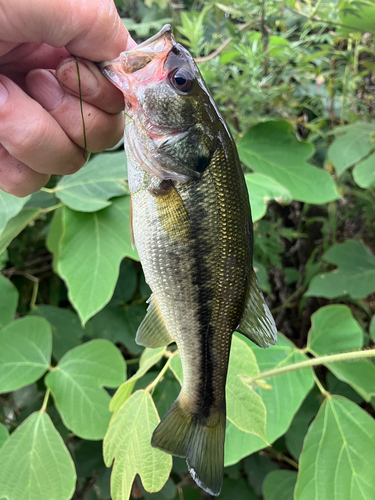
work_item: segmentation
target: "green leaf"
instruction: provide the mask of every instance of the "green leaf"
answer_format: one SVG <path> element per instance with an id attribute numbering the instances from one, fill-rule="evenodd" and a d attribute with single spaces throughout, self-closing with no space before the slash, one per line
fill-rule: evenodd
<path id="1" fill-rule="evenodd" d="M 290 454 L 297 460 L 298 460 L 303 447 L 303 442 L 311 422 L 316 415 L 320 407 L 321 401 L 322 400 L 321 393 L 316 384 L 303 402 L 300 408 L 296 414 L 285 436 L 285 444 Z"/>
<path id="2" fill-rule="evenodd" d="M 126 196 L 114 200 L 111 206 L 95 213 L 85 213 L 75 212 L 65 207 L 64 217 L 65 231 L 60 245 L 58 269 L 61 276 L 67 284 L 70 299 L 78 313 L 83 323 L 104 307 L 109 301 L 115 288 L 121 261 L 126 255 L 136 259 L 136 253 L 131 248 L 128 220 L 130 197 Z"/>
<path id="3" fill-rule="evenodd" d="M 150 394 L 145 391 L 137 391 L 128 399 L 118 412 L 112 422 L 105 437 L 103 446 L 105 463 L 109 468 L 114 461 L 111 483 L 111 491 L 113 500 L 127 500 L 130 496 L 132 485 L 136 475 L 140 475 L 144 488 L 150 492 L 155 492 L 161 489 L 169 477 L 172 466 L 172 456 L 151 447 L 151 437 L 153 432 L 160 420 Z"/>
<path id="4" fill-rule="evenodd" d="M 238 145 L 238 149 L 241 160 L 256 172 L 272 178 L 289 191 L 293 199 L 310 203 L 325 203 L 339 198 L 334 182 L 327 172 L 309 164 L 305 161 L 311 157 L 314 151 L 312 144 L 299 141 L 295 135 L 292 126 L 286 121 L 280 120 L 261 123 L 251 128 L 244 136 Z"/>
<path id="5" fill-rule="evenodd" d="M 371 320 L 369 328 L 369 333 L 371 338 L 374 343 L 375 341 L 375 315 L 374 315 Z"/>
<path id="6" fill-rule="evenodd" d="M 19 296 L 17 288 L 12 284 L 13 283 L 0 273 L 0 328 L 4 326 L 13 320 L 17 307 Z"/>
<path id="7" fill-rule="evenodd" d="M 9 437 L 9 433 L 6 427 L 2 424 L 0 424 L 0 448 L 2 447 L 8 438 Z"/>
<path id="8" fill-rule="evenodd" d="M 354 240 L 348 240 L 346 242 L 332 246 L 323 256 L 324 260 L 337 266 L 336 270 L 316 276 L 311 280 L 310 285 L 306 293 L 307 296 L 316 296 L 328 298 L 333 298 L 345 295 L 349 295 L 352 299 L 358 299 L 366 296 L 375 291 L 375 257 L 361 242 Z"/>
<path id="9" fill-rule="evenodd" d="M 372 154 L 367 158 L 356 165 L 353 170 L 353 176 L 354 180 L 360 187 L 365 188 L 370 188 L 375 186 L 375 154 Z"/>
<path id="10" fill-rule="evenodd" d="M 260 395 L 265 405 L 267 414 L 266 433 L 268 443 L 271 443 L 285 433 L 300 405 L 314 384 L 312 369 L 308 368 L 267 379 L 266 382 L 271 388 L 255 386 L 254 390 Z M 263 372 L 277 367 L 296 363 L 307 359 L 307 357 L 299 352 L 293 343 L 279 335 L 277 345 L 266 349 L 259 348 L 246 339 L 240 336 L 239 338 L 248 344 L 255 354 L 260 371 L 260 376 Z M 257 436 L 242 432 L 228 421 L 225 446 L 225 465 L 230 465 L 235 463 L 246 456 L 267 446 L 267 443 Z"/>
<path id="11" fill-rule="evenodd" d="M 35 412 L 18 427 L 0 449 L 0 498 L 5 497 L 9 500 L 70 500 L 75 490 L 76 476 L 73 461 L 61 437 L 53 425 L 47 413 Z"/>
<path id="12" fill-rule="evenodd" d="M 294 490 L 297 479 L 297 472 L 289 470 L 276 470 L 269 473 L 266 478 L 263 485 L 263 494 L 264 500 L 293 500 L 294 496 L 293 495 Z"/>
<path id="13" fill-rule="evenodd" d="M 253 378 L 259 376 L 259 370 L 254 353 L 251 349 L 244 341 L 237 337 L 233 336 L 226 387 L 227 419 L 241 430 L 255 435 L 266 441 L 266 408 L 261 398 L 246 382 L 246 377 Z"/>
<path id="14" fill-rule="evenodd" d="M 60 256 L 61 241 L 62 241 L 65 231 L 65 213 L 64 208 L 58 208 L 54 213 L 46 241 L 46 245 L 48 249 L 53 255 L 53 267 L 54 271 L 58 274 L 59 272 L 58 268 Z"/>
<path id="15" fill-rule="evenodd" d="M 14 217 L 21 211 L 23 207 L 30 197 L 30 196 L 23 198 L 22 199 L 12 195 L 0 190 L 0 237 L 9 220 Z"/>
<path id="16" fill-rule="evenodd" d="M 251 485 L 257 495 L 262 495 L 262 487 L 265 477 L 273 470 L 277 469 L 277 465 L 271 459 L 264 455 L 260 453 L 255 453 L 244 459 L 243 467 L 246 473 L 249 484 Z M 240 469 L 239 473 L 241 474 L 241 468 L 242 463 L 241 462 L 236 466 L 240 465 Z"/>
<path id="17" fill-rule="evenodd" d="M 254 222 L 262 218 L 266 214 L 268 201 L 276 199 L 276 201 L 286 203 L 291 201 L 291 195 L 288 190 L 272 178 L 265 175 L 253 173 L 255 174 L 246 174 L 245 179 L 249 194 L 253 221 Z"/>
<path id="18" fill-rule="evenodd" d="M 0 393 L 5 392 L 13 391 L 37 381 L 45 372 L 49 368 L 52 345 L 52 336 L 50 326 L 47 321 L 42 318 L 32 317 L 26 317 L 10 323 L 0 331 Z"/>
<path id="19" fill-rule="evenodd" d="M 237 480 L 232 479 L 224 478 L 222 490 L 220 496 L 220 500 L 258 500 L 258 497 L 253 490 L 245 481 L 243 478 L 235 479 Z"/>
<path id="20" fill-rule="evenodd" d="M 90 320 L 87 325 L 87 329 L 91 328 L 90 338 L 104 338 L 109 340 L 114 343 L 121 342 L 131 353 L 138 354 L 143 351 L 143 347 L 136 344 L 135 337 L 137 329 L 145 315 L 146 309 L 140 306 L 134 306 L 125 308 L 107 306 L 92 318 Z"/>
<path id="21" fill-rule="evenodd" d="M 32 221 L 40 214 L 40 209 L 23 209 L 20 213 L 11 219 L 9 221 L 0 236 L 0 253 L 1 255 L 15 237 Z"/>
<path id="22" fill-rule="evenodd" d="M 310 352 L 317 356 L 349 351 L 356 351 L 362 349 L 363 345 L 363 333 L 361 328 L 352 316 L 350 309 L 346 306 L 340 305 L 331 305 L 321 308 L 312 315 L 312 326 L 309 332 L 308 345 Z M 326 365 L 337 378 L 351 385 L 366 401 L 370 401 L 375 394 L 375 366 L 370 360 L 364 359 L 351 362 L 326 363 Z"/>
<path id="23" fill-rule="evenodd" d="M 340 4 L 340 9 L 339 13 L 341 22 L 350 28 L 340 28 L 340 32 L 347 32 L 360 31 L 375 34 L 375 29 L 373 20 L 375 19 L 375 5 L 373 0 L 363 0 L 361 1 L 350 1 Z"/>
<path id="24" fill-rule="evenodd" d="M 97 440 L 103 438 L 107 429 L 111 416 L 109 409 L 110 397 L 103 387 L 117 387 L 125 380 L 125 363 L 119 350 L 112 344 L 105 340 L 93 340 L 71 350 L 62 358 L 56 368 L 46 376 L 46 384 L 51 390 L 58 410 L 66 427 L 73 431 L 76 435 L 85 439 Z"/>
<path id="25" fill-rule="evenodd" d="M 39 305 L 33 309 L 32 308 L 31 314 L 43 317 L 50 323 L 52 331 L 53 339 L 52 352 L 55 359 L 58 360 L 69 350 L 79 345 L 84 334 L 84 331 L 81 326 L 78 317 L 74 312 L 69 310 L 47 305 Z"/>
<path id="26" fill-rule="evenodd" d="M 295 500 L 337 499 L 344 500 L 373 500 L 375 496 L 375 475 L 373 471 L 373 458 L 375 454 L 375 421 L 369 414 L 352 402 L 340 396 L 335 396 L 326 398 L 306 437 L 300 460 L 300 465 L 295 494 Z"/>
<path id="27" fill-rule="evenodd" d="M 375 149 L 375 144 L 372 137 L 375 132 L 375 126 L 372 124 L 363 122 L 359 122 L 346 127 L 335 128 L 334 133 L 343 133 L 343 135 L 339 135 L 333 142 L 328 151 L 328 156 L 334 165 L 338 175 L 340 175 L 351 166 L 363 159 L 373 150 Z"/>
<path id="28" fill-rule="evenodd" d="M 138 371 L 135 374 L 119 387 L 112 399 L 109 408 L 112 413 L 114 418 L 122 406 L 130 396 L 133 390 L 135 383 L 155 364 L 162 358 L 165 350 L 164 346 L 157 349 L 145 348 L 142 354 Z"/>
<path id="29" fill-rule="evenodd" d="M 62 177 L 55 189 L 57 197 L 66 205 L 73 210 L 84 212 L 94 212 L 111 205 L 109 199 L 114 197 L 121 196 L 128 193 L 126 182 L 127 175 L 126 164 L 126 154 L 122 151 L 115 153 L 105 153 L 95 156 L 93 160 L 89 161 L 87 165 L 74 174 Z"/>

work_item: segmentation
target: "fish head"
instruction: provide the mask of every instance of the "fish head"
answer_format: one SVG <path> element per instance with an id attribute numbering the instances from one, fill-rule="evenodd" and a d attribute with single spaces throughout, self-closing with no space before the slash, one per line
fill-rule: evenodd
<path id="1" fill-rule="evenodd" d="M 125 135 L 127 150 L 147 172 L 158 177 L 183 182 L 200 177 L 210 162 L 215 146 L 217 134 L 218 113 L 195 63 L 189 52 L 181 45 L 176 42 L 171 32 L 170 25 L 166 25 L 153 37 L 132 49 L 121 53 L 116 60 L 102 63 L 102 72 L 124 93 L 126 118 Z"/>

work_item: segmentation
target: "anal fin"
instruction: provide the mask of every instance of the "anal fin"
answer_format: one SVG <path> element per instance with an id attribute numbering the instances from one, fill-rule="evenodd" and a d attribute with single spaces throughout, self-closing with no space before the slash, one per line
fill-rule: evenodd
<path id="1" fill-rule="evenodd" d="M 153 295 L 151 295 L 146 315 L 139 327 L 136 336 L 136 343 L 143 346 L 153 348 L 162 347 L 167 345 L 174 341 L 174 340 L 168 331 L 162 318 L 157 304 Z"/>
<path id="2" fill-rule="evenodd" d="M 265 301 L 256 278 L 255 272 L 253 270 L 251 277 L 250 283 L 246 300 L 245 305 L 244 313 L 239 326 L 236 330 L 245 336 L 260 347 L 266 348 L 277 343 L 277 329 L 272 315 Z"/>

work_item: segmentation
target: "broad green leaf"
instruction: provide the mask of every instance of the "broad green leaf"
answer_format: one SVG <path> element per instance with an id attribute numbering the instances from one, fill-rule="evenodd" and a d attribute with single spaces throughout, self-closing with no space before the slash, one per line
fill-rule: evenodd
<path id="1" fill-rule="evenodd" d="M 111 480 L 111 491 L 113 500 L 128 500 L 130 496 L 132 485 L 136 475 L 139 474 L 145 489 L 150 492 L 155 492 L 161 489 L 169 477 L 172 466 L 172 456 L 151 447 L 151 437 L 153 432 L 160 420 L 150 394 L 145 391 L 136 391 L 123 405 L 116 415 L 111 424 L 104 439 L 103 449 L 105 463 L 109 468 L 114 462 Z"/>
<path id="2" fill-rule="evenodd" d="M 115 153 L 104 153 L 96 156 L 83 168 L 73 175 L 64 176 L 55 188 L 56 194 L 61 201 L 70 208 L 77 211 L 86 212 L 94 212 L 102 209 L 110 205 L 110 198 L 121 196 L 129 192 L 126 187 L 127 170 L 126 169 L 126 154 L 122 151 Z"/>
<path id="3" fill-rule="evenodd" d="M 295 500 L 339 499 L 344 500 L 373 500 L 375 496 L 375 475 L 373 471 L 373 458 L 375 454 L 375 421 L 369 414 L 352 402 L 340 396 L 335 396 L 326 398 L 306 437 L 300 460 L 300 465 L 295 494 Z"/>
<path id="4" fill-rule="evenodd" d="M 136 269 L 133 261 L 127 257 L 121 262 L 119 275 L 114 293 L 109 304 L 112 307 L 116 307 L 122 305 L 124 305 L 132 300 L 133 296 L 136 291 L 138 282 L 138 277 Z"/>
<path id="5" fill-rule="evenodd" d="M 79 213 L 66 208 L 64 220 L 65 230 L 60 247 L 58 269 L 61 276 L 67 284 L 70 299 L 78 313 L 83 323 L 104 307 L 111 297 L 115 288 L 121 261 L 126 255 L 136 259 L 136 254 L 131 247 L 128 221 L 130 197 L 126 196 L 115 199 L 109 207 L 94 213 Z"/>
<path id="6" fill-rule="evenodd" d="M 4 276 L 0 273 L 0 328 L 4 326 L 8 323 L 13 320 L 17 307 L 19 295 L 18 291 L 11 281 Z"/>
<path id="7" fill-rule="evenodd" d="M 375 144 L 372 138 L 375 133 L 375 125 L 373 124 L 363 122 L 359 122 L 352 125 L 335 129 L 335 132 L 344 134 L 338 136 L 333 142 L 328 151 L 328 156 L 334 165 L 338 175 L 341 175 L 346 169 L 362 160 L 373 150 L 375 150 Z"/>
<path id="8" fill-rule="evenodd" d="M 9 255 L 8 250 L 4 250 L 0 255 L 0 270 L 4 269 L 6 266 L 9 259 Z"/>
<path id="9" fill-rule="evenodd" d="M 31 208 L 44 209 L 59 205 L 59 201 L 56 197 L 53 192 L 39 190 L 31 195 L 25 205 L 25 208 Z"/>
<path id="10" fill-rule="evenodd" d="M 165 350 L 164 346 L 157 349 L 145 348 L 142 354 L 138 371 L 130 378 L 118 388 L 111 401 L 109 409 L 113 414 L 113 418 L 114 418 L 122 406 L 130 396 L 137 380 L 141 378 L 146 372 L 162 358 Z"/>
<path id="11" fill-rule="evenodd" d="M 9 433 L 6 427 L 2 424 L 0 424 L 0 448 L 2 447 L 8 438 L 9 437 Z"/>
<path id="12" fill-rule="evenodd" d="M 375 315 L 374 315 L 371 320 L 369 329 L 369 333 L 371 338 L 374 343 L 375 341 Z"/>
<path id="13" fill-rule="evenodd" d="M 272 388 L 254 386 L 254 390 L 260 395 L 265 405 L 267 414 L 266 432 L 267 440 L 270 444 L 286 432 L 294 416 L 302 402 L 311 389 L 314 383 L 312 370 L 307 368 L 264 380 Z M 251 348 L 255 354 L 260 371 L 260 376 L 263 372 L 282 366 L 297 363 L 308 358 L 298 351 L 293 343 L 279 335 L 277 345 L 266 349 L 259 348 L 246 339 L 240 336 Z M 267 443 L 257 436 L 242 432 L 228 421 L 227 426 L 225 449 L 225 465 L 234 464 L 244 457 L 267 446 Z"/>
<path id="14" fill-rule="evenodd" d="M 297 479 L 297 472 L 289 470 L 276 470 L 269 473 L 266 478 L 263 484 L 263 494 L 264 500 L 293 500 L 294 496 L 293 494 L 295 486 Z"/>
<path id="15" fill-rule="evenodd" d="M 247 480 L 254 490 L 257 495 L 262 495 L 262 486 L 266 476 L 273 470 L 277 469 L 277 465 L 267 456 L 262 453 L 255 453 L 244 459 L 244 461 L 237 464 L 231 467 L 240 467 L 239 474 L 243 474 L 241 470 L 243 467 L 247 476 Z"/>
<path id="16" fill-rule="evenodd" d="M 50 326 L 45 319 L 34 317 L 26 317 L 10 323 L 3 328 L 0 332 L 0 393 L 13 391 L 37 381 L 45 372 L 49 368 L 52 345 L 52 336 Z"/>
<path id="17" fill-rule="evenodd" d="M 293 199 L 310 203 L 325 203 L 339 198 L 334 182 L 328 173 L 307 163 L 306 160 L 311 157 L 314 151 L 311 143 L 298 141 L 292 127 L 287 121 L 280 120 L 261 123 L 251 128 L 244 136 L 238 144 L 238 149 L 241 160 L 256 172 L 272 178 L 284 187 L 291 195 Z"/>
<path id="18" fill-rule="evenodd" d="M 10 219 L 14 217 L 21 211 L 23 207 L 30 197 L 30 196 L 23 198 L 22 199 L 12 195 L 0 190 L 0 236 Z"/>
<path id="19" fill-rule="evenodd" d="M 363 336 L 362 329 L 352 316 L 350 309 L 346 306 L 340 305 L 330 305 L 319 309 L 316 313 L 312 315 L 312 326 L 309 333 L 308 341 L 308 345 L 310 352 L 317 356 L 350 351 L 356 351 L 362 349 L 363 345 Z M 326 363 L 326 365 L 336 377 L 352 386 L 366 401 L 370 401 L 375 394 L 375 364 L 366 359 L 363 359 L 350 362 Z"/>
<path id="20" fill-rule="evenodd" d="M 369 188 L 375 186 L 375 154 L 372 154 L 367 158 L 356 165 L 353 170 L 353 176 L 354 180 L 360 187 L 365 188 Z"/>
<path id="21" fill-rule="evenodd" d="M 245 179 L 249 194 L 253 221 L 254 222 L 262 218 L 266 214 L 268 201 L 276 199 L 276 201 L 286 203 L 291 201 L 291 196 L 288 190 L 272 178 L 265 175 L 255 173 L 253 174 L 246 174 Z"/>
<path id="22" fill-rule="evenodd" d="M 53 425 L 47 413 L 35 412 L 18 427 L 0 449 L 0 497 L 9 500 L 70 500 L 75 490 L 76 475 L 73 461 L 61 437 Z"/>
<path id="23" fill-rule="evenodd" d="M 340 9 L 339 14 L 341 23 L 345 26 L 338 30 L 345 32 L 352 32 L 359 31 L 372 33 L 374 36 L 375 32 L 374 20 L 375 18 L 375 4 L 373 0 L 363 0 L 359 1 L 348 1 L 340 4 Z"/>
<path id="24" fill-rule="evenodd" d="M 15 237 L 31 222 L 40 214 L 40 209 L 24 209 L 10 220 L 5 227 L 0 237 L 0 253 L 1 255 Z"/>
<path id="25" fill-rule="evenodd" d="M 253 378 L 259 376 L 259 370 L 254 353 L 248 345 L 238 337 L 234 336 L 231 349 L 226 387 L 227 419 L 241 430 L 255 435 L 267 442 L 266 433 L 266 408 L 261 398 L 246 382 L 246 377 Z"/>
<path id="26" fill-rule="evenodd" d="M 223 485 L 222 490 L 220 496 L 220 500 L 258 500 L 258 497 L 250 486 L 246 482 L 243 478 L 233 479 L 228 478 L 224 477 Z"/>
<path id="27" fill-rule="evenodd" d="M 104 338 L 114 343 L 121 342 L 131 353 L 138 354 L 143 351 L 143 347 L 136 344 L 135 339 L 137 329 L 145 315 L 146 311 L 145 307 L 139 306 L 132 306 L 124 308 L 120 307 L 113 307 L 107 306 L 87 322 L 87 329 L 91 338 Z"/>
<path id="28" fill-rule="evenodd" d="M 46 241 L 46 245 L 48 249 L 53 255 L 53 267 L 54 271 L 58 274 L 59 273 L 58 264 L 59 266 L 60 252 L 61 242 L 63 238 L 65 231 L 65 213 L 64 208 L 60 208 L 55 211 L 53 216 L 48 235 Z"/>
<path id="29" fill-rule="evenodd" d="M 354 402 L 359 405 L 363 403 L 364 401 L 363 397 L 359 394 L 348 384 L 338 379 L 331 371 L 326 374 L 326 382 L 328 391 L 333 395 L 339 395 L 344 397 Z"/>
<path id="30" fill-rule="evenodd" d="M 93 340 L 71 350 L 62 358 L 56 368 L 46 376 L 46 384 L 51 390 L 58 410 L 66 427 L 73 431 L 76 435 L 85 439 L 97 440 L 103 438 L 107 429 L 111 416 L 109 409 L 110 397 L 103 387 L 117 387 L 125 380 L 125 363 L 119 350 L 111 342 L 104 340 Z"/>
<path id="31" fill-rule="evenodd" d="M 291 456 L 298 460 L 303 447 L 304 440 L 311 422 L 316 415 L 320 407 L 322 400 L 321 392 L 316 385 L 315 385 L 301 405 L 285 435 L 285 444 Z M 352 392 L 356 394 L 355 391 Z"/>
<path id="32" fill-rule="evenodd" d="M 50 323 L 52 331 L 53 339 L 52 352 L 55 359 L 58 360 L 68 351 L 81 343 L 80 339 L 84 336 L 84 331 L 81 326 L 78 316 L 72 311 L 65 309 L 47 305 L 39 305 L 31 311 L 31 314 L 43 317 Z"/>
<path id="33" fill-rule="evenodd" d="M 361 242 L 354 240 L 350 240 L 333 246 L 323 255 L 323 259 L 328 262 L 338 266 L 336 270 L 318 275 L 311 280 L 309 288 L 306 293 L 307 296 L 316 296 L 328 298 L 332 298 L 347 295 L 354 299 L 362 298 L 375 291 L 375 257 Z"/>

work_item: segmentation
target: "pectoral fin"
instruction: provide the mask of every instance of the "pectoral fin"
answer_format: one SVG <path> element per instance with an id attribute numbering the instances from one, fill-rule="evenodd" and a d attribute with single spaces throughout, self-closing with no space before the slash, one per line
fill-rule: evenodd
<path id="1" fill-rule="evenodd" d="M 246 300 L 244 313 L 237 331 L 245 336 L 260 347 L 265 348 L 275 344 L 277 341 L 277 329 L 272 315 L 265 301 L 262 293 L 259 287 L 254 270 L 253 270 Z"/>
<path id="2" fill-rule="evenodd" d="M 136 343 L 143 346 L 152 348 L 163 347 L 174 341 L 174 340 L 169 333 L 162 318 L 158 307 L 153 295 L 151 295 L 146 315 L 139 327 L 136 336 Z"/>

